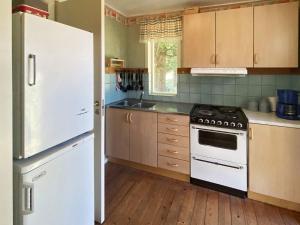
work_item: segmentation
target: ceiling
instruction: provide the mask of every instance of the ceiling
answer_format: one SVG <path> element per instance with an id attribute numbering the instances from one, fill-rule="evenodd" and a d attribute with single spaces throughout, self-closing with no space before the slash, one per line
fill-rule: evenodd
<path id="1" fill-rule="evenodd" d="M 206 6 L 220 4 L 228 3 L 243 2 L 249 2 L 249 0 L 105 0 L 106 4 L 117 10 L 126 16 L 134 16 L 151 14 L 169 12 L 179 10 L 190 7 L 197 6 Z"/>

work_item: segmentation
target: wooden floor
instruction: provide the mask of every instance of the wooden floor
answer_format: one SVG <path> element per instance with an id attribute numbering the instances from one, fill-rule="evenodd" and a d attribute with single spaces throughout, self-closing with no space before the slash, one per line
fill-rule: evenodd
<path id="1" fill-rule="evenodd" d="M 140 225 L 148 224 L 157 225 L 163 224 L 168 225 L 226 225 L 230 224 L 235 225 L 300 225 L 300 213 L 290 211 L 247 199 L 242 199 L 196 186 L 186 183 L 148 173 L 119 165 L 108 163 L 106 168 L 106 218 L 105 225 L 114 224 L 125 225 L 129 224 Z"/>

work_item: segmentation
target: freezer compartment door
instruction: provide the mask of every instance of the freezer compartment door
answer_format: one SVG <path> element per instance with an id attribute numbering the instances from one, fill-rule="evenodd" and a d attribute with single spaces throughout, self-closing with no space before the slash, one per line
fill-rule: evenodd
<path id="1" fill-rule="evenodd" d="M 194 178 L 221 185 L 236 189 L 243 191 L 247 191 L 247 165 L 238 164 L 211 158 L 201 156 L 192 154 L 191 161 L 191 177 Z"/>
<path id="2" fill-rule="evenodd" d="M 65 225 L 69 224 L 76 225 L 94 225 L 94 178 L 93 147 L 94 149 L 93 135 L 76 143 L 68 147 L 68 151 L 49 162 L 26 174 L 21 177 L 20 190 L 21 202 L 20 200 L 19 212 L 15 215 L 20 215 L 20 225 Z"/>
<path id="3" fill-rule="evenodd" d="M 23 30 L 23 82 L 23 108 L 24 112 L 23 119 L 23 153 L 22 157 L 26 158 L 54 146 L 93 129 L 93 35 L 88 32 L 29 14 L 22 14 Z"/>

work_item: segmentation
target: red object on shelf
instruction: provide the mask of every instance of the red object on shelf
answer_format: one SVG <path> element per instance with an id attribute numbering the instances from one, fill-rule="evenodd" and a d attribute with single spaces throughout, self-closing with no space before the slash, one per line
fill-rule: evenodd
<path id="1" fill-rule="evenodd" d="M 28 13 L 39 16 L 44 18 L 48 18 L 49 14 L 48 11 L 45 11 L 38 8 L 33 7 L 28 5 L 17 5 L 17 6 L 13 8 L 13 13 L 19 12 L 23 12 Z"/>

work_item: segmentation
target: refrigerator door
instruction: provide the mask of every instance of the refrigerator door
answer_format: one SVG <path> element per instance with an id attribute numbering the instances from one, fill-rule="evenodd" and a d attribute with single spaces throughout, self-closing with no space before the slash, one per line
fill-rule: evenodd
<path id="1" fill-rule="evenodd" d="M 20 76 L 20 102 L 22 114 L 19 119 L 21 120 L 20 127 L 20 138 L 17 138 L 22 144 L 16 149 L 15 158 L 25 158 L 29 157 L 93 129 L 93 37 L 92 33 L 84 31 L 33 15 L 27 14 L 17 14 L 14 23 L 20 23 L 21 35 L 21 50 L 20 62 L 23 68 L 17 76 Z"/>
<path id="2" fill-rule="evenodd" d="M 88 137 L 62 149 L 63 153 L 56 157 L 52 157 L 48 163 L 41 162 L 42 165 L 27 173 L 20 176 L 21 177 L 19 190 L 20 200 L 18 213 L 15 212 L 19 217 L 18 225 L 94 225 L 94 185 L 93 148 L 94 144 L 92 135 Z M 26 168 L 30 168 L 29 164 Z M 37 165 L 39 162 L 35 162 Z"/>

